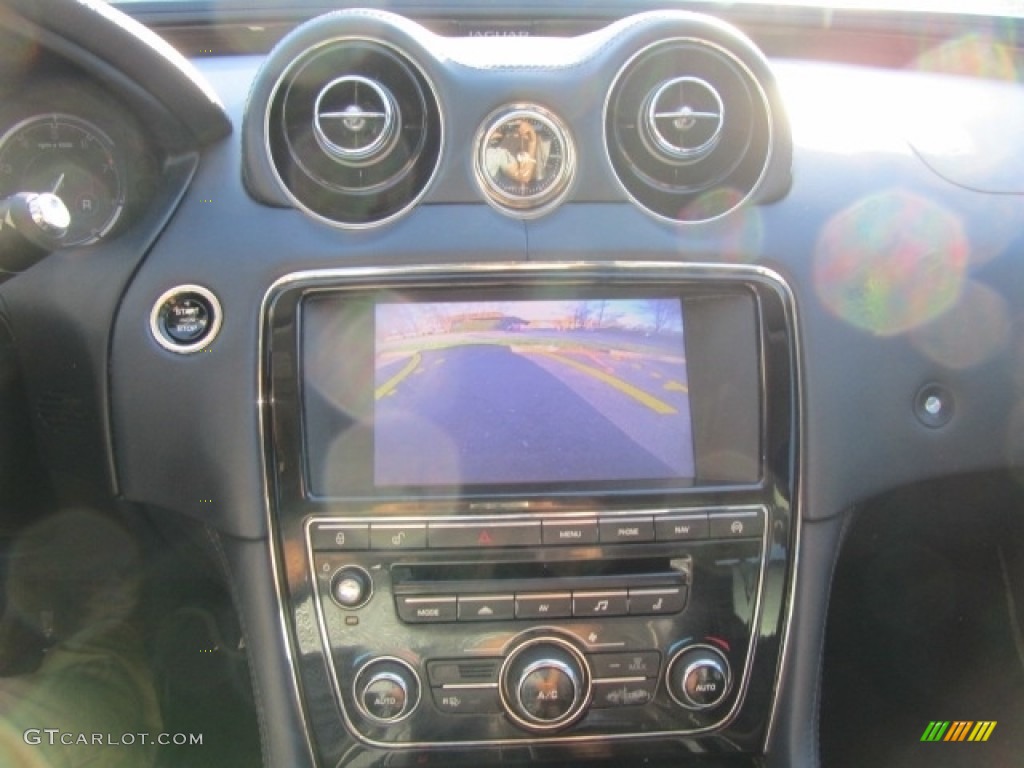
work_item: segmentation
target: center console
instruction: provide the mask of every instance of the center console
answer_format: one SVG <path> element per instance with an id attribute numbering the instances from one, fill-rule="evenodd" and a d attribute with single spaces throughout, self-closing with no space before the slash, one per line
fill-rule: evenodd
<path id="1" fill-rule="evenodd" d="M 771 726 L 774 685 L 785 639 L 798 529 L 796 510 L 799 396 L 793 308 L 786 285 L 771 272 L 757 268 L 634 263 L 617 265 L 532 265 L 314 272 L 291 275 L 275 284 L 265 300 L 261 383 L 270 518 L 279 594 L 297 690 L 316 756 L 323 765 L 448 761 L 483 750 L 560 759 L 586 748 L 641 755 L 664 750 L 711 754 L 760 753 Z"/>

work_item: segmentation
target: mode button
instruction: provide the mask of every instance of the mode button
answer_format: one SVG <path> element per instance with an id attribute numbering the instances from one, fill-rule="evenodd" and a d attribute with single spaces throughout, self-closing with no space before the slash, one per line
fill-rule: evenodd
<path id="1" fill-rule="evenodd" d="M 410 623 L 427 623 L 454 622 L 457 618 L 457 598 L 453 596 L 398 596 L 396 599 L 398 612 L 401 619 Z"/>

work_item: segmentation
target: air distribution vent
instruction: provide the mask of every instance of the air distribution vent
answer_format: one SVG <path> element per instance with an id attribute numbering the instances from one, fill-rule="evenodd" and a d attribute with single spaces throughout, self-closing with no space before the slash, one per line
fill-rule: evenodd
<path id="1" fill-rule="evenodd" d="M 749 198 L 765 173 L 772 149 L 772 121 L 768 101 L 758 80 L 741 60 L 727 50 L 709 42 L 686 38 L 660 42 L 640 52 L 620 71 L 610 93 L 605 120 L 606 143 L 614 171 L 631 197 L 640 205 L 659 217 L 682 222 L 708 221 L 728 213 Z"/>
<path id="2" fill-rule="evenodd" d="M 442 142 L 442 121 L 436 97 L 423 72 L 401 50 L 369 39 L 342 39 L 324 43 L 302 54 L 285 72 L 275 90 L 268 112 L 267 137 L 272 164 L 295 203 L 317 217 L 338 225 L 357 228 L 386 222 L 409 210 L 423 194 L 438 165 Z"/>

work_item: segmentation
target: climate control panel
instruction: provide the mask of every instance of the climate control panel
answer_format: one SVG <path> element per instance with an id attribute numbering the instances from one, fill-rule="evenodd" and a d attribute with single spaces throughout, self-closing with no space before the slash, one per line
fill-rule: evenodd
<path id="1" fill-rule="evenodd" d="M 500 517 L 361 520 L 354 518 L 310 518 L 305 527 L 308 552 L 317 587 L 313 596 L 339 709 L 349 730 L 365 743 L 393 748 L 468 744 L 512 745 L 646 734 L 707 734 L 729 722 L 742 703 L 756 647 L 754 637 L 764 583 L 771 514 L 765 506 L 735 508 L 604 512 L 599 515 L 508 515 Z"/>

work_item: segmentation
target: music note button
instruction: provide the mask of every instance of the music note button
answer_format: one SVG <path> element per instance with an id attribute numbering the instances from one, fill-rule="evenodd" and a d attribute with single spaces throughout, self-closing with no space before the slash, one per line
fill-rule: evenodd
<path id="1" fill-rule="evenodd" d="M 617 590 L 613 591 L 589 592 L 573 592 L 573 615 L 577 617 L 596 617 L 621 616 L 627 613 L 628 603 L 626 590 Z"/>

